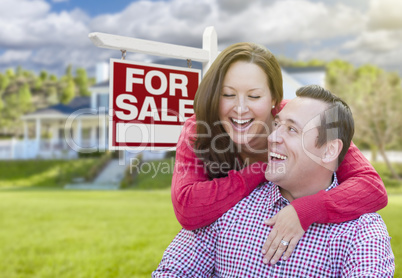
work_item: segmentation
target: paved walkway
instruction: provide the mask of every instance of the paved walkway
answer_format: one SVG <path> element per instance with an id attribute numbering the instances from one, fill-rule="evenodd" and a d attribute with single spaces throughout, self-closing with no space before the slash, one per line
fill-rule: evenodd
<path id="1" fill-rule="evenodd" d="M 125 170 L 127 165 L 120 165 L 118 159 L 112 159 L 108 164 L 98 176 L 92 183 L 78 183 L 68 184 L 63 188 L 67 189 L 88 190 L 115 190 L 119 189 L 121 180 L 123 179 Z"/>

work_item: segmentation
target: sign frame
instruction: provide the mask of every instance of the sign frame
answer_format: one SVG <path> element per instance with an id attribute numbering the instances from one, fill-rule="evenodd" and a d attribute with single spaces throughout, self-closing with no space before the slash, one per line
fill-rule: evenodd
<path id="1" fill-rule="evenodd" d="M 115 63 L 125 64 L 129 66 L 150 67 L 148 68 L 160 69 L 166 71 L 185 72 L 187 73 L 196 74 L 198 80 L 197 89 L 201 81 L 201 70 L 199 69 L 189 68 L 152 63 L 140 62 L 111 58 L 110 63 L 109 98 L 109 124 L 108 139 L 109 150 L 131 150 L 135 151 L 150 150 L 158 150 L 171 151 L 176 149 L 176 145 L 181 131 L 185 121 L 178 120 L 178 124 L 165 125 L 161 124 L 157 125 L 153 124 L 137 123 L 130 127 L 139 128 L 143 132 L 147 127 L 148 135 L 146 136 L 151 136 L 152 138 L 147 137 L 149 142 L 134 143 L 132 142 L 118 142 L 117 137 L 119 132 L 121 133 L 127 131 L 127 126 L 130 125 L 126 123 L 122 125 L 119 123 L 114 121 L 114 117 L 116 112 L 114 108 L 117 93 L 114 92 L 115 84 L 114 75 L 115 71 L 114 67 Z M 168 127 L 174 130 L 174 135 L 169 134 L 172 132 L 166 133 L 172 136 L 177 135 L 177 140 L 173 140 L 171 136 L 169 142 L 170 143 L 152 142 L 156 139 L 161 140 L 161 138 L 156 132 L 166 132 Z M 196 92 L 192 92 L 193 95 L 191 99 L 193 101 Z M 138 146 L 133 146 L 136 144 L 141 144 Z M 123 77 L 126 81 L 126 76 Z M 139 103 L 137 104 L 141 105 L 143 104 Z"/>

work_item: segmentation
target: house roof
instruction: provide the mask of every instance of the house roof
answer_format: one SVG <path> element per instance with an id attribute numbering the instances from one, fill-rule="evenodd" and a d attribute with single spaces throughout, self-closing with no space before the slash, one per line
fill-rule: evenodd
<path id="1" fill-rule="evenodd" d="M 95 84 L 92 86 L 90 87 L 92 88 L 107 87 L 109 86 L 109 80 L 106 80 Z"/>
<path id="2" fill-rule="evenodd" d="M 71 102 L 65 105 L 66 104 L 58 104 L 37 110 L 31 113 L 28 113 L 22 117 L 26 119 L 31 118 L 36 118 L 36 117 L 41 115 L 45 115 L 49 117 L 60 116 L 67 116 L 80 109 L 90 108 L 90 101 L 91 101 L 90 97 L 75 97 Z"/>

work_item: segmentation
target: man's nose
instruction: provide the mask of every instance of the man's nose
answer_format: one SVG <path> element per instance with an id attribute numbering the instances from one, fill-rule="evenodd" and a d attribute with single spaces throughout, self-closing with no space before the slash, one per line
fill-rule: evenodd
<path id="1" fill-rule="evenodd" d="M 283 137 L 281 136 L 280 127 L 276 129 L 268 136 L 268 142 L 272 144 L 275 143 L 282 143 L 283 141 Z"/>

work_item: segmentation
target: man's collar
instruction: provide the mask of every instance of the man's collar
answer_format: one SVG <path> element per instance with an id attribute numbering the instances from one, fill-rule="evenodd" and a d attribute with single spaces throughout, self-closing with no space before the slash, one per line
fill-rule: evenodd
<path id="1" fill-rule="evenodd" d="M 280 200 L 282 200 L 288 203 L 290 203 L 287 199 L 283 197 L 278 186 L 275 184 L 271 182 L 268 183 L 269 187 L 269 193 L 268 202 L 270 206 L 272 206 L 277 202 Z M 325 191 L 328 191 L 338 186 L 338 182 L 336 173 L 334 171 L 331 185 L 326 188 Z"/>
<path id="2" fill-rule="evenodd" d="M 332 184 L 324 191 L 328 191 L 336 187 L 337 185 L 338 187 L 338 182 L 336 172 L 334 172 L 333 175 Z"/>

